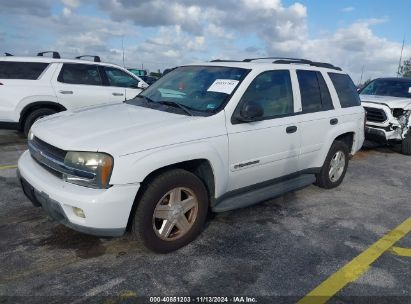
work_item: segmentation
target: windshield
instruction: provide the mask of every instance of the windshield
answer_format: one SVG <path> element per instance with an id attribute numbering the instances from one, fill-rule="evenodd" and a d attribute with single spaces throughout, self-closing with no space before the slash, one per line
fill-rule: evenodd
<path id="1" fill-rule="evenodd" d="M 148 102 L 169 105 L 178 104 L 190 110 L 195 114 L 199 112 L 212 114 L 224 107 L 228 99 L 246 75 L 249 70 L 240 68 L 208 66 L 187 66 L 180 67 L 170 72 L 158 80 L 139 95 L 144 97 Z"/>
<path id="2" fill-rule="evenodd" d="M 400 97 L 411 98 L 411 81 L 400 80 L 390 79 L 376 79 L 368 84 L 368 85 L 361 90 L 360 94 L 373 95 L 385 96 Z"/>

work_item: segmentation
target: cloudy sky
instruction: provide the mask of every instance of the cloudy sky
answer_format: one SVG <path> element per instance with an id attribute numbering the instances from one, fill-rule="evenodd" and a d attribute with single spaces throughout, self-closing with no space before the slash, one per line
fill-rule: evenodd
<path id="1" fill-rule="evenodd" d="M 403 57 L 411 57 L 411 1 L 407 0 L 361 0 L 354 1 L 344 0 L 336 1 L 302 0 L 298 2 L 283 0 L 123 0 L 11 0 L 0 0 L 0 52 L 10 52 L 17 55 L 33 54 L 41 50 L 58 50 L 65 58 L 85 54 L 98 54 L 106 61 L 122 65 L 122 40 L 125 48 L 125 66 L 130 67 L 144 67 L 152 71 L 186 63 L 222 58 L 239 59 L 264 56 L 296 56 L 321 61 L 327 61 L 340 66 L 350 73 L 355 82 L 359 82 L 362 68 L 364 72 L 363 79 L 384 75 L 391 76 L 396 74 L 403 37 L 407 37 Z"/>

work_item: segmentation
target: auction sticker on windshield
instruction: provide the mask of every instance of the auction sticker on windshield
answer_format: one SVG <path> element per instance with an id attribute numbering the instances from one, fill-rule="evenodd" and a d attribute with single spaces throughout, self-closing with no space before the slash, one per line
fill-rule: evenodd
<path id="1" fill-rule="evenodd" d="M 225 93 L 230 95 L 237 85 L 239 81 L 238 80 L 224 79 L 216 79 L 213 83 L 207 90 L 207 91 Z"/>

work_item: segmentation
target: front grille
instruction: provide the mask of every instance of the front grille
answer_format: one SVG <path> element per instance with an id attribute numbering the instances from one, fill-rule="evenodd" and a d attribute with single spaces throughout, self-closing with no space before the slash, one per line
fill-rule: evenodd
<path id="1" fill-rule="evenodd" d="M 374 122 L 383 122 L 387 120 L 387 116 L 384 110 L 383 109 L 367 107 L 363 107 L 366 111 L 366 115 L 367 121 Z"/>
<path id="2" fill-rule="evenodd" d="M 45 169 L 55 176 L 61 179 L 63 175 L 60 169 L 61 164 L 63 164 L 67 152 L 63 150 L 53 146 L 47 143 L 36 137 L 34 137 L 33 140 L 29 141 L 28 145 L 30 153 L 33 159 L 40 165 Z"/>
<path id="3" fill-rule="evenodd" d="M 32 142 L 39 150 L 48 155 L 56 159 L 63 162 L 67 152 L 63 150 L 49 144 L 36 137 L 32 140 Z"/>

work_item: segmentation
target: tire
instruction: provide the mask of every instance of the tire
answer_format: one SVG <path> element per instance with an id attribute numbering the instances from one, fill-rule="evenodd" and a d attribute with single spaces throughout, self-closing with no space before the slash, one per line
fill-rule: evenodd
<path id="1" fill-rule="evenodd" d="M 41 118 L 45 116 L 51 115 L 56 113 L 58 112 L 54 110 L 49 108 L 39 108 L 41 109 L 37 109 L 28 114 L 28 115 L 25 119 L 23 125 L 23 131 L 25 135 L 26 136 L 27 136 L 31 127 L 34 123 L 36 121 Z"/>
<path id="2" fill-rule="evenodd" d="M 401 153 L 405 155 L 411 155 L 411 132 L 409 132 L 406 137 L 402 140 L 401 145 Z"/>
<path id="3" fill-rule="evenodd" d="M 195 175 L 187 171 L 180 169 L 176 169 L 161 174 L 153 179 L 147 186 L 140 198 L 135 209 L 131 232 L 133 237 L 147 248 L 155 252 L 162 253 L 170 252 L 178 249 L 186 245 L 195 239 L 202 231 L 208 212 L 208 193 L 202 181 Z M 182 205 L 190 200 L 191 204 L 197 206 L 187 211 L 181 208 L 189 208 L 188 204 Z"/>
<path id="4" fill-rule="evenodd" d="M 316 176 L 316 185 L 322 188 L 329 189 L 339 186 L 342 182 L 345 176 L 347 170 L 348 164 L 349 149 L 346 144 L 340 141 L 335 141 L 332 145 L 328 153 L 320 172 Z M 332 163 L 336 164 L 338 170 L 334 171 L 336 173 L 331 175 L 331 167 Z M 338 159 L 343 159 L 340 161 L 336 160 Z M 338 166 L 338 161 L 340 163 Z"/>

